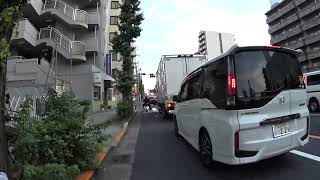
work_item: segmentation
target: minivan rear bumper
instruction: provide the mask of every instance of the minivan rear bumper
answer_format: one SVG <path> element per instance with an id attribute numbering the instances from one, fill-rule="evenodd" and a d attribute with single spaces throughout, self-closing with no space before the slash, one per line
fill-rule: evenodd
<path id="1" fill-rule="evenodd" d="M 272 144 L 276 143 L 272 140 L 271 139 L 268 143 L 267 141 L 266 144 L 255 156 L 249 157 L 238 158 L 239 160 L 239 164 L 244 164 L 256 162 L 261 160 L 277 156 L 288 152 L 299 147 L 303 146 L 307 143 L 309 142 L 309 138 L 302 140 L 300 139 L 305 135 L 305 131 L 302 131 L 287 135 L 292 138 L 291 145 L 291 146 L 284 147 L 276 149 L 274 149 Z"/>

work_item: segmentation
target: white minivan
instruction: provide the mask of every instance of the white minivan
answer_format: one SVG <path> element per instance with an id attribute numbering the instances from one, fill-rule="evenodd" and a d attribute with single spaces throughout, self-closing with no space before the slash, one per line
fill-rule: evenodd
<path id="1" fill-rule="evenodd" d="M 276 46 L 266 46 L 242 47 L 234 46 L 226 53 L 210 61 L 194 71 L 186 77 L 181 86 L 179 95 L 175 97 L 177 104 L 175 109 L 174 128 L 176 136 L 182 136 L 195 148 L 199 151 L 204 165 L 210 165 L 213 160 L 232 165 L 250 163 L 282 154 L 308 143 L 309 121 L 309 111 L 306 104 L 307 95 L 302 72 L 297 58 L 298 52 L 293 50 Z"/>
<path id="2" fill-rule="evenodd" d="M 304 73 L 307 93 L 307 101 L 309 109 L 312 112 L 318 111 L 319 109 L 320 91 L 320 71 L 312 71 L 314 72 Z"/>

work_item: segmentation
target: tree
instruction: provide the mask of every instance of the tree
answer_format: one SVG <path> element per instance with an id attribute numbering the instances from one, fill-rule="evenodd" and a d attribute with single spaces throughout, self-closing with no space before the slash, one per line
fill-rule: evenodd
<path id="1" fill-rule="evenodd" d="M 138 88 L 139 93 L 139 97 L 140 95 L 141 99 L 144 95 L 144 85 L 142 81 L 143 80 L 140 80 L 139 85 L 139 90 Z"/>
<path id="2" fill-rule="evenodd" d="M 122 59 L 122 70 L 119 74 L 117 81 L 118 82 L 117 86 L 118 90 L 122 93 L 124 103 L 126 104 L 131 103 L 132 96 L 131 91 L 132 88 L 135 83 L 133 61 L 134 55 L 132 55 L 135 48 L 131 46 L 135 41 L 136 38 L 140 36 L 142 30 L 140 26 L 143 20 L 144 20 L 143 15 L 140 11 L 140 0 L 124 0 L 121 6 L 121 13 L 119 17 L 119 21 L 118 25 L 119 29 L 119 33 L 112 39 L 113 49 L 122 56 L 121 61 Z"/>
<path id="3" fill-rule="evenodd" d="M 6 74 L 6 60 L 10 53 L 10 41 L 13 28 L 19 19 L 22 15 L 22 5 L 28 0 L 0 0 L 0 11 L 1 9 L 0 17 L 0 171 L 8 173 L 9 169 L 8 158 L 8 150 L 7 139 L 5 129 L 5 108 Z"/>

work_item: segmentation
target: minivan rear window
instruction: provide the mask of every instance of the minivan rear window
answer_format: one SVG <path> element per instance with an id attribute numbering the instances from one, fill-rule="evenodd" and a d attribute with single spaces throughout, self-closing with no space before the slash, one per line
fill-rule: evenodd
<path id="1" fill-rule="evenodd" d="M 267 103 L 283 90 L 301 88 L 305 88 L 301 84 L 302 71 L 301 70 L 300 65 L 295 55 L 283 51 L 267 50 L 256 50 L 252 51 L 245 51 L 239 52 L 235 54 L 235 68 L 237 88 L 237 106 L 240 106 L 244 108 L 248 108 L 261 107 Z"/>

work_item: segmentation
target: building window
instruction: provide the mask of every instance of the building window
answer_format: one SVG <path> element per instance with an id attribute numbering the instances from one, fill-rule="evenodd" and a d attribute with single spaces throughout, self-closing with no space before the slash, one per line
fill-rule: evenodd
<path id="1" fill-rule="evenodd" d="M 110 25 L 118 25 L 118 17 L 116 16 L 110 16 Z"/>
<path id="2" fill-rule="evenodd" d="M 110 50 L 109 52 L 112 56 L 112 61 L 117 61 L 117 59 L 118 61 L 117 54 L 114 50 Z"/>
<path id="3" fill-rule="evenodd" d="M 118 9 L 119 7 L 119 1 L 111 1 L 111 9 Z"/>
<path id="4" fill-rule="evenodd" d="M 109 40 L 111 43 L 113 39 L 117 34 L 117 32 L 110 32 L 109 35 Z"/>
<path id="5" fill-rule="evenodd" d="M 101 88 L 97 86 L 95 86 L 94 89 L 94 100 L 100 101 L 101 99 Z"/>

